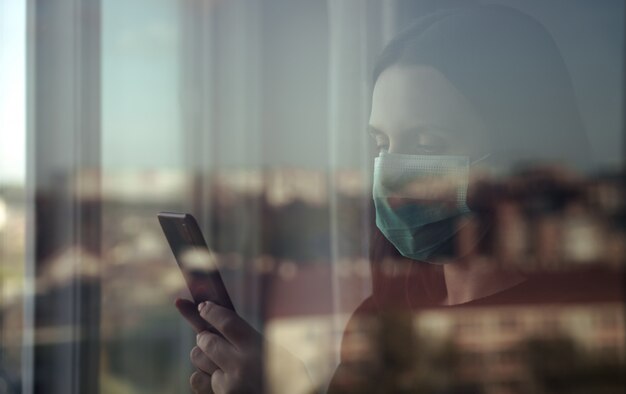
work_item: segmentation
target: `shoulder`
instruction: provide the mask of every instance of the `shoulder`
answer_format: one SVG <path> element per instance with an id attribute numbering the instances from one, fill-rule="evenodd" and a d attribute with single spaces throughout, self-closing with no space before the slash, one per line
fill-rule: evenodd
<path id="1" fill-rule="evenodd" d="M 474 301 L 467 304 L 474 305 L 547 304 L 585 304 L 603 302 L 622 302 L 624 294 L 623 272 L 599 268 L 591 268 L 567 272 L 536 273 L 532 275 L 523 283 L 489 297 Z"/>

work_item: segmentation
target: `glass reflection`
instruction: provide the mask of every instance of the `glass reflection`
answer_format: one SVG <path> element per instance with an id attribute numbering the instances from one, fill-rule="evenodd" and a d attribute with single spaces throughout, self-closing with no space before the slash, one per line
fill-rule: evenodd
<path id="1" fill-rule="evenodd" d="M 32 202 L 23 184 L 13 185 L 0 178 L 0 393 L 21 392 L 25 381 L 64 380 L 67 365 L 106 393 L 171 393 L 214 384 L 216 393 L 231 384 L 269 393 L 528 393 L 623 392 L 625 359 L 623 277 L 626 260 L 625 193 L 618 122 L 623 110 L 616 87 L 622 84 L 623 6 L 503 1 L 508 7 L 453 2 L 334 2 L 162 0 L 102 3 L 102 126 L 101 167 L 60 174 L 52 181 L 70 189 L 67 206 L 42 193 Z M 191 297 L 154 215 L 165 210 L 196 214 L 239 315 L 214 316 L 226 342 L 239 350 L 222 359 L 211 352 L 206 336 L 196 337 L 194 324 L 207 316 L 181 300 Z M 79 215 L 71 225 L 39 227 L 36 246 L 44 256 L 31 294 L 24 282 L 28 211 L 34 208 L 52 222 L 72 210 L 101 210 L 103 219 Z M 24 370 L 22 358 L 32 350 L 46 369 Z M 39 324 L 30 332 L 24 304 L 32 299 Z M 583 41 L 566 21 L 574 20 L 592 32 Z M 396 30 L 401 30 L 372 68 L 374 59 Z M 62 241 L 74 227 L 82 231 L 78 240 Z M 34 392 L 65 392 L 58 385 Z M 77 363 L 76 353 L 97 363 Z M 364 87 L 375 67 L 372 90 Z M 180 317 L 173 304 L 177 305 L 192 324 Z M 52 158 L 67 152 L 50 148 Z M 190 254 L 191 264 L 206 257 Z M 46 248 L 51 239 L 62 247 Z M 603 63 L 602 74 L 591 62 Z"/>

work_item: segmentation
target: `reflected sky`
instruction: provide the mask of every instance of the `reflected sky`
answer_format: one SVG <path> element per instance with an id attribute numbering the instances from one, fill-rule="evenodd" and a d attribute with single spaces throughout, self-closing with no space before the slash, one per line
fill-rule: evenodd
<path id="1" fill-rule="evenodd" d="M 562 55 L 572 79 L 580 111 L 589 139 L 592 150 L 594 162 L 601 166 L 616 165 L 622 162 L 623 144 L 622 126 L 624 51 L 624 2 L 620 0 L 612 0 L 601 2 L 592 2 L 581 0 L 570 1 L 566 0 L 547 2 L 539 0 L 525 1 L 499 0 L 487 2 L 502 4 L 516 8 L 534 17 L 545 26 L 555 41 Z"/>
<path id="2" fill-rule="evenodd" d="M 0 186 L 4 183 L 23 183 L 25 171 L 25 111 L 26 107 L 25 96 L 25 38 L 26 6 L 25 1 L 15 0 L 0 0 L 0 7 L 0 160 Z"/>
<path id="3" fill-rule="evenodd" d="M 182 134 L 180 86 L 182 57 L 180 26 L 179 3 L 165 0 L 133 1 L 114 0 L 102 2 L 102 96 L 103 165 L 108 169 L 185 168 L 185 149 Z M 502 0 L 491 2 L 513 5 L 534 16 L 547 27 L 557 43 L 569 68 L 596 163 L 614 166 L 621 162 L 621 150 L 623 143 L 621 114 L 623 78 L 624 17 L 623 3 L 615 1 L 599 4 L 580 1 L 546 3 L 541 1 L 517 2 Z M 0 119 L 0 182 L 19 182 L 25 176 L 25 2 L 2 0 L 0 6 Z M 261 165 L 324 168 L 328 166 L 326 133 L 322 129 L 316 135 L 306 128 L 294 128 L 294 122 L 278 122 L 275 127 L 262 131 L 264 136 Z M 304 103 L 277 97 L 282 107 L 291 101 L 299 114 L 308 106 L 314 114 L 325 112 L 326 103 Z M 287 80 L 273 78 L 272 83 L 279 94 L 294 97 Z M 270 107 L 272 113 L 287 117 L 294 112 L 289 108 L 277 109 Z M 314 73 L 321 64 L 314 64 L 310 70 L 301 69 L 301 73 Z M 299 93 L 305 96 L 306 84 L 298 83 Z M 304 138 L 307 144 L 293 143 Z M 354 135 L 354 142 L 362 137 Z"/>
<path id="4" fill-rule="evenodd" d="M 114 0 L 102 2 L 102 135 L 102 159 L 105 170 L 114 169 L 181 168 L 183 161 L 181 142 L 179 91 L 179 66 L 180 58 L 178 28 L 178 3 L 170 0 L 130 1 Z"/>
<path id="5" fill-rule="evenodd" d="M 181 42 L 186 38 L 181 35 L 183 19 L 179 3 L 161 0 L 152 1 L 147 8 L 146 1 L 126 2 L 117 0 L 103 3 L 103 157 L 105 168 L 187 168 L 189 161 L 185 158 L 187 146 L 183 103 L 185 94 L 181 83 L 188 59 Z M 328 104 L 324 101 L 319 79 L 329 66 L 324 48 L 329 36 L 310 33 L 316 30 L 307 24 L 300 26 L 293 21 L 305 22 L 304 16 L 285 5 L 277 15 L 273 30 L 263 31 L 264 39 L 273 39 L 262 44 L 260 70 L 253 82 L 261 85 L 260 157 L 254 165 L 325 169 L 332 165 L 328 159 L 329 143 L 326 129 Z M 589 135 L 594 162 L 599 166 L 617 166 L 621 161 L 621 127 L 623 31 L 623 5 L 619 2 L 605 3 L 601 6 L 583 1 L 559 1 L 546 5 L 539 1 L 519 2 L 501 0 L 491 2 L 514 6 L 536 18 L 546 26 L 559 47 L 570 71 L 585 126 Z M 241 154 L 241 145 L 245 138 L 258 138 L 253 130 L 242 130 L 216 130 L 217 138 L 208 140 L 218 144 L 215 165 L 225 164 L 236 167 L 249 165 L 247 154 Z M 360 163 L 342 163 L 359 159 L 349 149 L 361 149 L 362 130 L 341 130 L 353 136 L 338 136 L 346 155 L 338 159 L 343 166 L 358 167 Z M 240 108 L 221 108 L 223 116 L 245 118 L 250 107 L 242 104 Z M 275 32 L 290 29 L 288 40 Z M 233 86 L 228 94 L 239 95 L 241 87 Z M 206 39 L 198 38 L 198 45 L 212 45 Z M 251 44 L 233 40 L 244 48 Z M 293 60 L 305 57 L 306 63 Z M 228 96 L 216 98 L 228 102 Z M 309 74 L 312 78 L 298 78 Z M 316 19 L 308 15 L 305 20 Z M 354 145 L 343 147 L 346 142 Z M 236 68 L 225 73 L 243 69 Z"/>

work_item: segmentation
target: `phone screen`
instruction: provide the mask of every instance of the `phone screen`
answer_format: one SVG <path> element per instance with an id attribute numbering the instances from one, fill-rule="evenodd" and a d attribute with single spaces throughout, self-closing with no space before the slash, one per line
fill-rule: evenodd
<path id="1" fill-rule="evenodd" d="M 159 221 L 192 296 L 196 304 L 206 301 L 211 301 L 234 311 L 234 307 L 225 287 L 220 274 L 216 257 L 207 246 L 201 231 L 195 219 L 192 215 L 184 213 L 177 213 L 163 212 L 158 214 Z"/>

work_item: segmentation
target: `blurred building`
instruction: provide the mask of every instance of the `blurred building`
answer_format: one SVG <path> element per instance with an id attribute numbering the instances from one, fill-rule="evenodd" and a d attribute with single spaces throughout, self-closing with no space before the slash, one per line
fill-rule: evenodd
<path id="1" fill-rule="evenodd" d="M 624 312 L 622 303 L 613 301 L 594 304 L 497 306 L 481 308 L 459 308 L 442 311 L 426 311 L 417 315 L 414 322 L 418 335 L 425 341 L 451 341 L 456 345 L 460 355 L 460 379 L 484 387 L 486 393 L 521 393 L 534 392 L 532 372 L 527 349 L 524 345 L 524 341 L 533 339 L 552 340 L 570 339 L 585 357 L 590 359 L 609 360 L 617 365 L 624 365 L 625 357 Z M 564 366 L 567 360 L 563 359 Z"/>
<path id="2" fill-rule="evenodd" d="M 349 172 L 336 173 L 339 193 L 341 231 L 359 247 L 342 247 L 331 263 L 329 224 L 330 210 L 327 173 L 305 170 L 232 171 L 212 177 L 210 194 L 198 195 L 192 176 L 179 172 L 136 172 L 109 174 L 102 179 L 102 195 L 91 194 L 88 187 L 82 188 L 83 200 L 103 199 L 102 252 L 98 257 L 82 245 L 70 245 L 49 255 L 43 277 L 49 291 L 60 291 L 77 276 L 101 281 L 101 337 L 112 344 L 122 332 L 148 330 L 147 320 L 170 306 L 172 298 L 186 294 L 185 285 L 155 218 L 160 210 L 187 211 L 200 197 L 208 199 L 202 218 L 208 241 L 220 252 L 223 276 L 239 303 L 255 303 L 266 335 L 303 359 L 316 383 L 325 380 L 334 372 L 336 339 L 342 337 L 344 324 L 371 281 L 366 251 L 362 246 L 368 208 L 360 202 L 370 193 L 361 173 Z M 624 189 L 620 176 L 612 175 L 586 180 L 564 180 L 527 192 L 512 191 L 496 203 L 496 236 L 480 258 L 534 274 L 581 272 L 597 268 L 606 275 L 620 276 L 623 272 L 626 252 L 624 217 Z M 551 305 L 540 304 L 423 311 L 412 318 L 416 336 L 427 341 L 452 341 L 460 353 L 460 379 L 486 388 L 489 393 L 524 392 L 532 380 L 524 348 L 520 346 L 528 337 L 569 337 L 582 351 L 625 362 L 623 301 L 599 298 L 592 304 Z M 21 328 L 20 301 L 22 288 L 14 283 L 24 274 L 9 262 L 24 259 L 25 212 L 21 193 L 1 195 L 6 208 L 0 232 L 7 241 L 1 245 L 4 300 L 2 304 L 4 339 L 15 338 L 6 332 Z M 329 289 L 332 281 L 340 288 L 364 290 L 344 293 L 338 301 Z M 162 329 L 154 341 L 167 341 L 172 330 Z M 50 340 L 64 333 L 52 330 L 43 335 Z M 93 174 L 80 175 L 91 180 Z"/>

